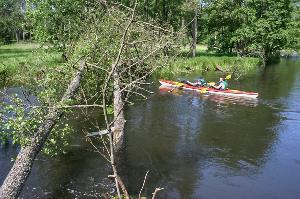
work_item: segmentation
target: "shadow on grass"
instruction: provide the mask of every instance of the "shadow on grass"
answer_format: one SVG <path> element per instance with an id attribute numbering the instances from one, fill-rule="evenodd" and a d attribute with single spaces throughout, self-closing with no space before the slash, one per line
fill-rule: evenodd
<path id="1" fill-rule="evenodd" d="M 29 53 L 17 53 L 19 54 L 14 54 L 6 55 L 8 54 L 2 55 L 0 53 L 0 59 L 5 60 L 6 58 L 6 60 L 14 58 L 22 58 L 30 56 L 29 55 Z"/>
<path id="2" fill-rule="evenodd" d="M 3 54 L 15 54 L 24 53 L 22 54 L 27 53 L 31 53 L 32 51 L 32 49 L 0 49 L 0 57 L 2 53 Z"/>

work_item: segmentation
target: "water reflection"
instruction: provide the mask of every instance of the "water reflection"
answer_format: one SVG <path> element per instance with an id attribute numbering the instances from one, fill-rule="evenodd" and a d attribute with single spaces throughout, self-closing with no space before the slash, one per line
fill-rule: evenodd
<path id="1" fill-rule="evenodd" d="M 129 187 L 131 192 L 137 192 L 138 184 L 136 183 L 141 181 L 145 171 L 150 169 L 150 184 L 152 189 L 148 190 L 149 195 L 155 186 L 162 185 L 168 188 L 166 192 L 162 193 L 162 198 L 191 198 L 202 179 L 203 173 L 201 171 L 209 165 L 217 165 L 227 171 L 219 172 L 218 176 L 227 175 L 254 175 L 264 163 L 267 158 L 268 151 L 272 149 L 272 145 L 276 139 L 276 133 L 271 128 L 280 120 L 269 107 L 256 105 L 254 106 L 238 106 L 230 100 L 224 103 L 217 103 L 223 98 L 216 98 L 212 96 L 202 96 L 196 93 L 176 91 L 174 95 L 162 90 L 158 95 L 154 96 L 151 100 L 129 109 L 127 113 L 131 116 L 127 123 L 127 129 L 128 133 L 126 145 L 126 150 L 123 155 L 127 158 L 123 163 L 123 175 L 127 177 Z M 260 111 L 264 112 L 262 115 Z"/>
<path id="2" fill-rule="evenodd" d="M 273 110 L 265 106 L 258 105 L 260 106 L 249 109 L 226 107 L 210 107 L 207 111 L 207 115 L 203 122 L 201 133 L 198 138 L 199 144 L 201 144 L 212 149 L 212 153 L 213 161 L 219 165 L 223 165 L 226 169 L 230 169 L 234 170 L 242 175 L 246 175 L 255 173 L 257 169 L 263 165 L 267 158 L 269 151 L 272 151 L 272 147 L 277 138 L 277 130 L 272 128 L 280 121 L 280 116 L 276 114 Z"/>
<path id="3" fill-rule="evenodd" d="M 177 96 L 181 96 L 188 93 L 192 95 L 197 96 L 203 100 L 209 100 L 214 102 L 218 104 L 227 105 L 232 104 L 248 106 L 257 106 L 258 104 L 259 99 L 255 98 L 239 97 L 222 95 L 210 94 L 200 94 L 199 92 L 195 91 L 187 91 L 179 89 L 173 89 L 169 87 L 164 86 L 160 86 L 159 88 L 160 94 L 165 94 L 169 93 Z"/>
<path id="4" fill-rule="evenodd" d="M 183 198 L 188 198 L 201 175 L 197 171 L 201 163 L 200 159 L 204 156 L 201 146 L 195 145 L 194 141 L 201 124 L 197 122 L 202 117 L 202 113 L 192 111 L 195 109 L 201 110 L 202 105 L 198 99 L 191 97 L 187 100 L 169 95 L 162 96 L 156 95 L 148 101 L 131 108 L 126 113 L 130 115 L 126 125 L 126 130 L 128 133 L 125 150 L 123 154 L 124 160 L 121 164 L 123 169 L 122 172 L 127 179 L 130 192 L 135 193 L 138 191 L 141 182 L 146 171 L 150 170 L 146 193 L 153 193 L 154 187 L 162 185 L 171 191 L 161 193 L 165 197 L 172 197 L 178 195 Z M 161 106 L 160 102 L 165 103 L 166 106 Z M 186 169 L 188 164 L 190 169 Z"/>

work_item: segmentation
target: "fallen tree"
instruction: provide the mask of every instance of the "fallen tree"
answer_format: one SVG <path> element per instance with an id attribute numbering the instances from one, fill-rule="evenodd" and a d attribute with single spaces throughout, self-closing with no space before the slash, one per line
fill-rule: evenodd
<path id="1" fill-rule="evenodd" d="M 44 107 L 48 112 L 37 131 L 30 138 L 30 142 L 23 146 L 21 146 L 21 150 L 14 165 L 3 184 L 1 188 L 1 197 L 10 198 L 16 198 L 20 193 L 29 174 L 36 156 L 42 148 L 56 123 L 62 116 L 64 112 L 62 108 L 68 109 L 74 107 L 84 111 L 88 108 L 97 108 L 98 113 L 105 116 L 105 121 L 100 122 L 106 126 L 105 133 L 101 132 L 102 135 L 107 134 L 104 146 L 105 154 L 102 155 L 111 165 L 116 188 L 119 198 L 121 197 L 121 191 L 129 198 L 126 187 L 117 171 L 117 162 L 114 154 L 123 143 L 125 119 L 124 114 L 124 107 L 129 101 L 132 96 L 138 96 L 147 99 L 146 93 L 151 93 L 144 87 L 146 80 L 157 68 L 161 67 L 167 62 L 169 53 L 172 48 L 174 33 L 164 28 L 151 23 L 142 21 L 139 17 L 135 15 L 135 8 L 122 7 L 122 5 L 115 4 L 105 6 L 107 10 L 100 14 L 100 16 L 91 14 L 83 18 L 87 25 L 86 30 L 80 37 L 72 47 L 71 53 L 68 59 L 68 66 L 73 66 L 71 62 L 80 58 L 84 61 L 77 72 L 75 77 L 69 86 L 67 91 L 59 102 L 55 103 L 60 92 L 61 88 L 57 89 L 56 85 L 66 85 L 66 81 L 56 77 L 57 73 L 52 74 L 53 80 L 50 84 L 50 94 L 43 96 L 42 100 L 46 102 Z M 82 104 L 71 105 L 67 104 L 74 95 L 79 85 L 85 65 L 88 71 L 85 74 L 84 79 L 77 94 L 77 102 L 81 102 Z M 46 78 L 43 89 L 49 87 L 49 83 Z M 65 73 L 59 67 L 55 69 L 60 74 Z M 107 111 L 111 106 L 113 110 L 113 115 Z M 48 78 L 47 68 L 43 73 Z M 40 81 L 35 86 L 39 86 Z"/>

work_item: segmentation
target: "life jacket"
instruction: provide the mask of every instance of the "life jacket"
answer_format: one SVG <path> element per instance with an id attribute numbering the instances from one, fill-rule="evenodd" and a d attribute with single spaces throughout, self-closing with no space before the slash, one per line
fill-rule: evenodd
<path id="1" fill-rule="evenodd" d="M 198 81 L 200 84 L 200 86 L 203 86 L 207 84 L 205 80 L 202 78 L 200 79 L 198 79 Z"/>
<path id="2" fill-rule="evenodd" d="M 225 90 L 228 88 L 228 83 L 225 79 L 223 82 L 220 83 L 224 85 L 222 89 Z"/>

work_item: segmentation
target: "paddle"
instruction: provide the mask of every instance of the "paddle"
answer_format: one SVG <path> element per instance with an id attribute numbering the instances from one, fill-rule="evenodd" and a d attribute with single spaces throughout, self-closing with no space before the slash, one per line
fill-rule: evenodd
<path id="1" fill-rule="evenodd" d="M 215 86 L 217 84 L 214 82 L 213 82 L 206 83 L 210 86 Z M 226 80 L 232 79 L 231 78 L 231 74 L 230 74 L 226 76 L 225 79 Z"/>
<path id="2" fill-rule="evenodd" d="M 193 83 L 190 82 L 186 80 L 180 80 L 180 82 L 176 82 L 174 88 L 173 88 L 168 92 L 171 92 L 177 88 L 179 89 L 183 87 L 185 85 L 194 86 Z"/>
<path id="3" fill-rule="evenodd" d="M 206 93 L 208 88 L 202 88 L 201 90 L 200 88 L 200 93 L 205 94 Z"/>
<path id="4" fill-rule="evenodd" d="M 175 85 L 176 86 L 169 91 L 170 92 L 171 92 L 175 90 L 176 88 L 180 88 L 184 86 L 185 84 L 180 82 L 176 82 Z"/>
<path id="5" fill-rule="evenodd" d="M 231 79 L 231 74 L 230 74 L 226 76 L 225 79 L 227 80 Z"/>
<path id="6" fill-rule="evenodd" d="M 175 87 L 174 87 L 169 91 L 167 92 L 171 92 L 175 90 L 176 89 L 182 88 L 185 84 L 186 85 L 185 83 L 177 82 L 175 83 Z M 208 88 L 202 88 L 198 91 L 203 94 L 206 93 Z"/>

